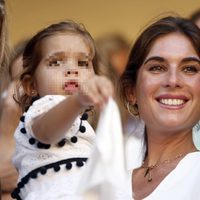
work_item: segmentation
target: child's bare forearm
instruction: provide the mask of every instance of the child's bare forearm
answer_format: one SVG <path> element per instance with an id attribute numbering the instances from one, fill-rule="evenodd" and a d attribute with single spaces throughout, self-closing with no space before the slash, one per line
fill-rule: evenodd
<path id="1" fill-rule="evenodd" d="M 84 107 L 80 102 L 78 98 L 78 95 L 74 95 L 69 97 L 53 108 L 46 113 L 36 118 L 34 122 L 32 127 L 34 134 L 38 140 L 42 141 L 41 142 L 50 144 L 59 142 L 60 139 L 65 135 L 66 131 L 70 128 L 77 117 L 84 108 Z"/>

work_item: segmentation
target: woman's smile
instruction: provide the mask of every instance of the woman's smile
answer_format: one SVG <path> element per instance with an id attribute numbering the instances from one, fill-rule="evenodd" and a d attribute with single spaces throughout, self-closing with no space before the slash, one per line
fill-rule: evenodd
<path id="1" fill-rule="evenodd" d="M 166 109 L 175 110 L 179 110 L 185 107 L 187 102 L 189 101 L 189 98 L 185 97 L 187 96 L 182 95 L 178 95 L 166 94 L 162 94 L 164 95 L 160 95 L 154 99 L 156 99 L 156 100 L 162 108 Z"/>

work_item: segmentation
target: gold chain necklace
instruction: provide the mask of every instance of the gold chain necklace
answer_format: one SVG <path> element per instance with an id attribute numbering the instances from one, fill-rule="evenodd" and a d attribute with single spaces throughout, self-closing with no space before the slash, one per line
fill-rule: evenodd
<path id="1" fill-rule="evenodd" d="M 172 159 L 167 159 L 160 163 L 154 164 L 156 165 L 146 166 L 145 168 L 144 163 L 144 161 L 142 167 L 142 168 L 146 169 L 144 175 L 144 177 L 147 177 L 147 181 L 150 182 L 152 181 L 152 175 L 151 171 L 156 168 L 164 164 L 171 163 L 171 162 L 176 160 L 184 156 L 185 155 L 186 155 L 186 153 L 184 154 L 178 154 L 177 156 Z"/>

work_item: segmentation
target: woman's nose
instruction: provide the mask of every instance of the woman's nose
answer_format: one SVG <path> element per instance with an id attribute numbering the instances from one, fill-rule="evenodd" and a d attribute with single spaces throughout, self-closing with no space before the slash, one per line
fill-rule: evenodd
<path id="1" fill-rule="evenodd" d="M 165 87 L 169 87 L 173 88 L 182 87 L 182 82 L 180 73 L 176 71 L 169 71 L 166 76 L 165 79 Z"/>

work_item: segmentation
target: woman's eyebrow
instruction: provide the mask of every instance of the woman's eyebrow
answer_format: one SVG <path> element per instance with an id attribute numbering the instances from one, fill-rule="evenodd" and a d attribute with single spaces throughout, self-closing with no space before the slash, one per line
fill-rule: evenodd
<path id="1" fill-rule="evenodd" d="M 148 62 L 153 60 L 161 62 L 164 62 L 166 60 L 162 57 L 156 56 L 155 56 L 148 58 L 144 63 L 144 64 L 148 63 Z"/>
<path id="2" fill-rule="evenodd" d="M 182 59 L 181 63 L 190 62 L 191 61 L 198 62 L 200 65 L 200 59 L 195 57 L 185 57 L 187 58 Z"/>

